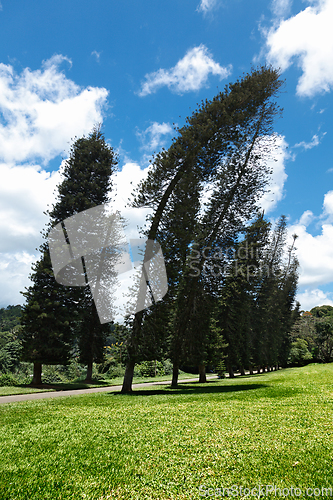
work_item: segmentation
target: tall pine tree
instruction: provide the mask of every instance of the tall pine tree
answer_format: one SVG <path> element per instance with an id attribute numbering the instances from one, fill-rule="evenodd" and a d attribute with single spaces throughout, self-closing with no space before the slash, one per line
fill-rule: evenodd
<path id="1" fill-rule="evenodd" d="M 68 361 L 74 340 L 79 350 L 80 361 L 87 365 L 87 381 L 91 381 L 93 361 L 101 362 L 103 358 L 103 349 L 109 328 L 107 324 L 100 324 L 95 306 L 89 286 L 83 287 L 68 287 L 58 284 L 54 278 L 47 242 L 41 246 L 42 256 L 34 267 L 31 277 L 33 284 L 23 293 L 27 301 L 24 307 L 21 321 L 23 328 L 23 359 L 34 363 L 34 384 L 41 384 L 41 364 L 62 364 Z M 112 149 L 107 143 L 99 128 L 95 128 L 89 136 L 77 139 L 71 147 L 70 156 L 66 162 L 62 174 L 63 179 L 58 188 L 58 197 L 53 207 L 48 213 L 50 221 L 44 234 L 45 239 L 55 225 L 80 212 L 108 202 L 112 186 L 111 176 L 117 166 L 117 159 Z"/>

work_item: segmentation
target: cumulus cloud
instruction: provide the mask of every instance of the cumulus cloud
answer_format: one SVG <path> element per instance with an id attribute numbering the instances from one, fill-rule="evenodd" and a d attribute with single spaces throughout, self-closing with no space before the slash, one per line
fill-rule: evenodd
<path id="1" fill-rule="evenodd" d="M 168 123 L 163 122 L 163 123 L 154 122 L 148 127 L 142 131 L 137 130 L 137 135 L 140 140 L 142 144 L 142 149 L 149 151 L 156 151 L 160 149 L 165 145 L 167 137 L 174 133 L 173 127 Z"/>
<path id="2" fill-rule="evenodd" d="M 322 213 L 317 217 L 309 210 L 305 211 L 297 222 L 287 227 L 290 239 L 295 232 L 298 236 L 296 243 L 297 250 L 296 253 L 300 264 L 299 291 L 297 298 L 301 304 L 303 310 L 308 310 L 318 305 L 328 304 L 332 305 L 333 294 L 325 293 L 321 290 L 321 287 L 333 282 L 333 191 L 328 191 L 324 197 Z M 319 234 L 312 235 L 308 226 L 315 221 L 316 226 L 320 228 Z"/>
<path id="3" fill-rule="evenodd" d="M 44 164 L 68 148 L 68 142 L 71 137 L 83 135 L 95 124 L 102 121 L 103 117 L 102 113 L 108 93 L 105 88 L 81 88 L 65 76 L 58 66 L 64 61 L 71 62 L 60 54 L 43 63 L 42 69 L 33 71 L 27 68 L 18 75 L 11 65 L 0 64 L 0 159 L 6 162 L 25 162 L 32 159 L 39 158 Z"/>
<path id="4" fill-rule="evenodd" d="M 299 225 L 305 226 L 307 227 L 315 218 L 314 214 L 310 210 L 306 210 L 302 215 L 299 221 Z"/>
<path id="5" fill-rule="evenodd" d="M 36 260 L 36 254 L 29 254 L 23 251 L 24 252 L 6 253 L 0 253 L 1 296 L 0 297 L 0 307 L 5 307 L 9 305 L 15 305 L 24 303 L 24 298 L 20 293 L 20 291 L 24 291 L 24 288 L 29 286 L 31 283 L 28 277 L 31 270 L 31 263 Z"/>
<path id="6" fill-rule="evenodd" d="M 289 227 L 290 234 L 298 234 L 297 245 L 297 254 L 300 264 L 301 272 L 299 281 L 300 287 L 318 287 L 321 285 L 329 283 L 333 281 L 333 226 L 330 224 L 322 224 L 320 234 L 314 236 L 307 231 L 307 226 L 312 220 L 303 215 L 300 222 Z"/>
<path id="7" fill-rule="evenodd" d="M 266 43 L 268 51 L 267 57 L 269 62 L 285 71 L 295 61 L 302 71 L 297 87 L 297 94 L 301 96 L 312 96 L 317 93 L 330 91 L 333 83 L 333 38 L 331 32 L 333 17 L 333 0 L 319 0 L 294 16 L 280 22 L 278 26 L 274 25 L 271 29 L 266 32 Z"/>
<path id="8" fill-rule="evenodd" d="M 0 244 L 0 307 L 15 303 L 22 303 L 23 299 L 19 292 L 30 284 L 28 278 L 31 268 L 31 263 L 40 256 L 36 249 L 42 241 L 40 231 L 43 230 L 48 219 L 43 213 L 54 202 L 56 185 L 61 181 L 60 171 L 47 172 L 47 163 L 68 149 L 71 138 L 89 133 L 95 124 L 103 120 L 103 107 L 106 103 L 107 91 L 102 88 L 80 88 L 59 69 L 59 65 L 64 62 L 71 64 L 69 59 L 61 55 L 56 55 L 44 62 L 41 69 L 33 71 L 27 67 L 19 75 L 11 65 L 0 64 L 0 229 L 1 233 Z"/>
<path id="9" fill-rule="evenodd" d="M 302 310 L 307 311 L 311 310 L 314 307 L 324 305 L 329 305 L 333 306 L 333 305 L 332 294 L 326 293 L 321 290 L 317 288 L 316 289 L 310 290 L 307 289 L 297 295 L 297 300 L 300 302 Z"/>
<path id="10" fill-rule="evenodd" d="M 43 213 L 46 209 L 48 204 L 52 204 L 54 200 L 54 192 L 57 185 L 60 181 L 60 176 L 59 172 L 54 172 L 50 173 L 35 166 L 11 166 L 4 164 L 0 164 L 0 175 L 1 179 L 0 190 L 0 251 L 5 253 L 19 251 L 24 251 L 30 254 L 34 253 L 35 249 L 40 243 L 40 231 L 44 228 L 47 218 Z"/>
<path id="11" fill-rule="evenodd" d="M 181 60 L 171 69 L 159 69 L 158 71 L 145 75 L 146 79 L 139 94 L 142 97 L 155 92 L 161 87 L 166 86 L 173 92 L 180 94 L 191 91 L 196 91 L 207 85 L 208 78 L 210 74 L 218 76 L 221 79 L 226 78 L 231 72 L 231 64 L 227 67 L 223 67 L 218 63 L 214 61 L 206 46 L 202 45 L 189 50 Z"/>

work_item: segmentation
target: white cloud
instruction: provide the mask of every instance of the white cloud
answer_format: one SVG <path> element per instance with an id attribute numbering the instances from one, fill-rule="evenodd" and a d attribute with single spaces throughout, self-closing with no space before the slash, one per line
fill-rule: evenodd
<path id="1" fill-rule="evenodd" d="M 275 16 L 280 17 L 282 17 L 286 15 L 289 11 L 291 6 L 292 0 L 273 0 L 271 6 L 271 8 Z"/>
<path id="2" fill-rule="evenodd" d="M 307 232 L 307 225 L 313 220 L 309 216 L 309 210 L 302 215 L 300 222 L 289 226 L 288 230 L 290 235 L 295 233 L 299 236 L 296 243 L 297 251 L 297 256 L 299 260 L 301 272 L 299 282 L 300 287 L 318 287 L 321 285 L 333 282 L 333 226 L 330 224 L 322 224 L 321 233 L 315 236 Z"/>
<path id="3" fill-rule="evenodd" d="M 217 5 L 217 0 L 201 0 L 199 6 L 198 4 L 197 10 L 198 12 L 202 12 L 204 16 L 209 12 L 213 10 Z"/>
<path id="4" fill-rule="evenodd" d="M 146 216 L 152 211 L 149 209 L 136 209 L 135 211 L 128 206 L 132 193 L 140 181 L 144 179 L 147 175 L 149 167 L 142 169 L 140 167 L 137 163 L 131 162 L 127 162 L 123 167 L 121 171 L 117 172 L 113 177 L 113 183 L 115 196 L 111 197 L 115 200 L 110 205 L 113 211 L 119 211 L 124 218 L 128 220 L 128 225 L 125 233 L 131 238 L 139 238 L 138 228 L 144 225 Z"/>
<path id="5" fill-rule="evenodd" d="M 333 215 L 333 191 L 330 191 L 325 194 L 324 199 L 323 206 L 325 216 L 326 215 Z"/>
<path id="6" fill-rule="evenodd" d="M 160 149 L 165 146 L 166 140 L 165 136 L 169 136 L 174 134 L 174 130 L 172 126 L 168 123 L 163 122 L 163 123 L 154 122 L 143 131 L 137 131 L 137 135 L 142 143 L 142 149 L 149 151 L 156 151 Z"/>
<path id="7" fill-rule="evenodd" d="M 306 143 L 305 141 L 301 141 L 301 142 L 294 145 L 294 147 L 301 147 L 305 150 L 311 149 L 316 146 L 319 145 L 320 141 L 318 135 L 315 134 L 312 138 L 311 142 Z"/>
<path id="8" fill-rule="evenodd" d="M 306 290 L 298 294 L 296 299 L 300 302 L 302 310 L 307 311 L 311 310 L 314 307 L 324 305 L 329 305 L 333 306 L 333 300 L 329 296 L 333 294 L 324 293 L 321 289 L 315 288 L 317 289 L 310 290 L 306 289 Z"/>
<path id="9" fill-rule="evenodd" d="M 333 293 L 324 293 L 319 287 L 333 282 L 333 223 L 333 191 L 329 191 L 324 195 L 323 210 L 321 215 L 316 216 L 309 210 L 305 211 L 297 223 L 288 226 L 288 233 L 291 240 L 291 235 L 295 233 L 299 236 L 296 241 L 296 254 L 300 264 L 300 272 L 299 283 L 300 291 L 297 297 L 303 310 L 308 310 L 318 305 L 328 304 L 333 305 Z M 318 227 L 319 222 L 321 230 L 319 234 L 313 235 L 309 232 L 308 226 L 316 220 Z"/>
<path id="10" fill-rule="evenodd" d="M 94 51 L 91 52 L 91 55 L 95 57 L 97 62 L 101 62 L 100 61 L 101 52 L 98 52 L 94 50 Z"/>
<path id="11" fill-rule="evenodd" d="M 29 286 L 31 283 L 28 276 L 31 271 L 31 263 L 36 260 L 37 256 L 36 254 L 29 254 L 23 251 L 12 253 L 0 253 L 1 296 L 0 297 L 0 307 L 4 307 L 11 305 L 23 304 L 24 298 L 20 293 L 20 291 L 24 291 L 24 288 Z"/>
<path id="12" fill-rule="evenodd" d="M 300 96 L 312 96 L 319 92 L 327 92 L 331 89 L 333 82 L 333 40 L 332 33 L 333 11 L 333 0 L 321 0 L 308 7 L 294 16 L 280 22 L 278 26 L 274 25 L 271 29 L 266 32 L 268 53 L 268 61 L 274 65 L 280 67 L 284 71 L 295 62 L 302 70 L 302 75 L 298 81 L 297 92 Z"/>
<path id="13" fill-rule="evenodd" d="M 307 227 L 315 218 L 314 214 L 310 210 L 306 210 L 302 215 L 299 221 L 299 225 L 303 225 Z"/>
<path id="14" fill-rule="evenodd" d="M 206 46 L 202 45 L 189 50 L 181 60 L 171 69 L 161 69 L 145 76 L 146 80 L 143 84 L 139 95 L 144 96 L 156 92 L 160 87 L 167 86 L 173 92 L 181 94 L 185 92 L 196 91 L 207 85 L 208 76 L 211 74 L 219 76 L 220 79 L 226 78 L 231 72 L 231 66 L 223 67 L 218 63 L 213 60 Z"/>
<path id="15" fill-rule="evenodd" d="M 0 190 L 0 251 L 5 253 L 19 251 L 26 251 L 30 254 L 34 253 L 35 249 L 40 243 L 41 239 L 40 232 L 44 227 L 48 219 L 43 213 L 46 209 L 48 204 L 52 204 L 54 200 L 54 191 L 60 180 L 60 176 L 59 172 L 50 173 L 35 166 L 11 166 L 4 164 L 0 164 L 0 175 L 1 179 Z"/>
<path id="16" fill-rule="evenodd" d="M 50 160 L 67 150 L 72 138 L 89 133 L 95 124 L 102 121 L 102 113 L 107 95 L 106 89 L 92 88 L 81 88 L 65 76 L 58 66 L 65 61 L 71 63 L 69 59 L 61 55 L 56 55 L 43 63 L 42 69 L 33 71 L 27 68 L 17 75 L 12 66 L 0 64 L 0 232 L 0 307 L 23 302 L 23 298 L 19 292 L 29 285 L 28 275 L 31 271 L 31 263 L 40 256 L 36 249 L 42 241 L 40 231 L 44 229 L 48 219 L 43 213 L 54 202 L 55 196 L 54 191 L 60 180 L 60 171 L 50 173 L 44 168 Z"/>
<path id="17" fill-rule="evenodd" d="M 275 209 L 277 204 L 283 198 L 284 194 L 283 188 L 287 178 L 288 177 L 285 171 L 285 163 L 290 157 L 290 156 L 287 150 L 288 146 L 283 136 L 278 136 L 276 143 L 277 148 L 272 158 L 267 162 L 267 166 L 272 169 L 272 173 L 268 187 L 269 192 L 265 193 L 259 203 L 262 209 L 264 209 L 266 214 Z"/>
<path id="18" fill-rule="evenodd" d="M 16 73 L 11 65 L 0 64 L 0 117 L 0 155 L 0 159 L 6 162 L 24 162 L 38 157 L 45 163 L 68 148 L 68 140 L 75 135 L 80 136 L 87 132 L 95 124 L 102 121 L 102 111 L 108 93 L 106 89 L 89 87 L 82 89 L 72 81 L 66 78 L 65 74 L 59 70 L 59 64 L 69 58 L 58 55 L 43 63 L 42 69 L 33 71 L 28 68 L 24 69 L 20 75 Z"/>

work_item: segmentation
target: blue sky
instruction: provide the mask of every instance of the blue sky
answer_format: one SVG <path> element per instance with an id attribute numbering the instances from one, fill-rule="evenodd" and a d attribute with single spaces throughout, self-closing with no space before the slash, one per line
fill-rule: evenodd
<path id="1" fill-rule="evenodd" d="M 107 139 L 120 155 L 120 171 L 117 177 L 117 207 L 122 209 L 134 185 L 145 175 L 152 153 L 170 144 L 174 134 L 173 124 L 181 125 L 203 99 L 210 99 L 230 81 L 234 81 L 255 66 L 268 62 L 281 69 L 285 84 L 278 103 L 284 108 L 283 117 L 276 121 L 275 130 L 279 136 L 279 149 L 274 164 L 271 191 L 262 202 L 268 218 L 274 220 L 282 214 L 288 216 L 289 232 L 298 234 L 297 251 L 301 266 L 300 285 L 298 297 L 304 310 L 324 303 L 333 305 L 333 163 L 332 159 L 333 13 L 333 0 L 282 0 L 249 2 L 244 0 L 171 0 L 167 2 L 127 0 L 120 1 L 106 0 L 59 0 L 55 2 L 16 0 L 1 0 L 0 21 L 0 221 L 0 307 L 23 302 L 19 291 L 27 287 L 31 263 L 39 256 L 35 249 L 41 242 L 40 232 L 47 221 L 42 212 L 54 201 L 53 191 L 60 179 L 59 168 L 68 151 L 72 138 L 88 133 L 97 122 L 101 122 Z"/>

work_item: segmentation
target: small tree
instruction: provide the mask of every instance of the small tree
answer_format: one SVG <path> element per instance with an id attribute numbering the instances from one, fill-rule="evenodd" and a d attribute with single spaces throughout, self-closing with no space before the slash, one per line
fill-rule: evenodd
<path id="1" fill-rule="evenodd" d="M 21 319 L 22 328 L 21 332 L 22 342 L 22 360 L 32 362 L 34 366 L 32 385 L 41 385 L 42 364 L 66 364 L 70 358 L 74 332 L 73 328 L 76 317 L 73 311 L 75 305 L 71 291 L 56 282 L 53 275 L 48 247 L 45 243 L 41 248 L 43 253 L 39 261 L 33 267 L 33 273 L 29 276 L 33 283 L 23 294 L 27 301 L 23 308 Z"/>

